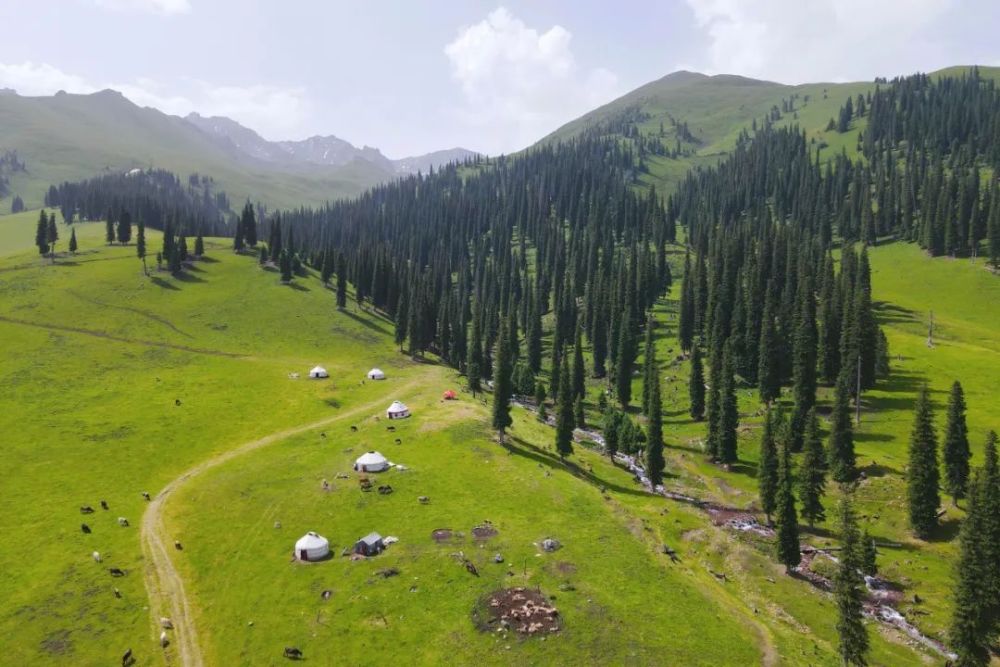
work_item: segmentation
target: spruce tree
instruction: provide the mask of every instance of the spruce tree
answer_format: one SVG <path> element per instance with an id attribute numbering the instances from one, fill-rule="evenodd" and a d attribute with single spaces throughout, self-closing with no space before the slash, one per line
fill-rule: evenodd
<path id="1" fill-rule="evenodd" d="M 979 495 L 980 510 L 982 517 L 982 530 L 985 570 L 982 588 L 989 601 L 988 609 L 991 621 L 991 628 L 995 631 L 1000 629 L 1000 467 L 997 450 L 997 434 L 991 430 L 987 436 L 984 451 L 984 463 L 982 468 Z"/>
<path id="2" fill-rule="evenodd" d="M 130 242 L 132 233 L 131 216 L 128 211 L 123 211 L 119 217 L 117 228 L 117 240 L 122 245 L 126 245 Z"/>
<path id="3" fill-rule="evenodd" d="M 846 377 L 842 374 L 836 386 L 831 418 L 831 427 L 827 452 L 829 459 L 829 467 L 832 479 L 841 484 L 849 483 L 854 480 L 857 474 L 853 437 L 853 431 L 848 398 L 850 391 L 847 386 Z"/>
<path id="4" fill-rule="evenodd" d="M 665 464 L 663 449 L 662 416 L 659 373 L 653 373 L 650 382 L 647 434 L 645 465 L 646 473 L 654 490 L 658 485 L 662 484 Z"/>
<path id="5" fill-rule="evenodd" d="M 105 240 L 107 245 L 113 244 L 115 240 L 115 223 L 112 215 L 109 211 L 105 220 Z"/>
<path id="6" fill-rule="evenodd" d="M 574 426 L 572 386 L 570 369 L 567 358 L 563 355 L 559 376 L 560 389 L 558 393 L 556 409 L 556 449 L 561 459 L 573 453 L 572 443 Z"/>
<path id="7" fill-rule="evenodd" d="M 510 414 L 511 407 L 510 403 L 512 392 L 511 380 L 513 363 L 511 346 L 509 337 L 510 331 L 509 323 L 505 321 L 501 327 L 496 345 L 494 364 L 493 387 L 492 427 L 497 430 L 500 443 L 504 443 L 505 432 L 512 422 Z"/>
<path id="8" fill-rule="evenodd" d="M 619 340 L 617 346 L 618 355 L 615 364 L 615 387 L 619 403 L 623 410 L 627 410 L 631 400 L 632 380 L 632 367 L 635 360 L 635 344 L 632 329 L 627 318 L 623 318 L 619 331 Z"/>
<path id="9" fill-rule="evenodd" d="M 945 486 L 954 503 L 965 497 L 969 477 L 971 452 L 969 444 L 965 413 L 966 409 L 963 389 L 959 382 L 955 381 L 952 386 L 949 398 L 943 450 L 943 460 L 945 472 Z"/>
<path id="10" fill-rule="evenodd" d="M 962 524 L 959 537 L 959 557 L 954 569 L 953 604 L 952 620 L 949 635 L 951 647 L 957 655 L 956 667 L 984 667 L 990 663 L 990 639 L 995 629 L 991 618 L 991 603 L 989 586 L 984 586 L 990 579 L 990 568 L 984 510 L 982 499 L 984 491 L 984 480 L 977 473 L 970 489 L 966 517 Z"/>
<path id="11" fill-rule="evenodd" d="M 858 547 L 859 549 L 858 560 L 862 573 L 868 576 L 874 577 L 878 574 L 877 559 L 877 551 L 874 540 L 865 528 L 862 532 Z"/>
<path id="12" fill-rule="evenodd" d="M 574 398 L 579 398 L 585 396 L 585 379 L 586 371 L 584 362 L 582 336 L 579 328 L 577 328 L 574 349 L 573 363 L 571 372 L 572 376 L 572 390 Z"/>
<path id="13" fill-rule="evenodd" d="M 778 527 L 777 532 L 777 552 L 778 560 L 786 567 L 786 574 L 801 563 L 801 557 L 792 473 L 790 447 L 787 438 L 782 445 L 778 473 L 776 500 L 776 511 Z"/>
<path id="14" fill-rule="evenodd" d="M 772 297 L 773 289 L 769 288 L 763 314 L 758 351 L 758 368 L 757 373 L 759 394 L 762 402 L 769 403 L 780 396 L 780 343 L 778 337 L 776 323 L 776 305 Z"/>
<path id="15" fill-rule="evenodd" d="M 845 495 L 840 502 L 839 519 L 842 544 L 841 559 L 834 580 L 834 596 L 838 612 L 837 629 L 839 641 L 838 650 L 844 665 L 852 665 L 860 667 L 867 665 L 867 656 L 869 649 L 869 638 L 863 620 L 863 605 L 865 597 L 865 588 L 858 559 L 858 550 L 859 536 L 856 521 L 849 496 Z"/>
<path id="16" fill-rule="evenodd" d="M 651 315 L 647 320 L 645 330 L 643 375 L 642 400 L 642 413 L 649 416 L 650 410 L 650 399 L 652 383 L 658 373 L 655 356 L 655 350 L 653 334 L 653 319 Z"/>
<path id="17" fill-rule="evenodd" d="M 40 212 L 39 219 L 36 226 L 35 242 L 40 255 L 45 255 L 49 252 L 48 235 L 48 218 L 44 208 Z"/>
<path id="18" fill-rule="evenodd" d="M 918 396 L 909 449 L 909 461 L 907 471 L 907 492 L 909 523 L 915 534 L 923 540 L 930 537 L 937 525 L 937 512 L 940 502 L 938 487 L 939 483 L 939 476 L 936 435 L 934 430 L 932 410 L 927 389 L 923 388 Z"/>
<path id="19" fill-rule="evenodd" d="M 75 254 L 78 248 L 78 245 L 75 232 L 75 227 L 73 227 L 71 231 L 71 235 L 68 247 L 70 253 Z"/>
<path id="20" fill-rule="evenodd" d="M 199 258 L 204 256 L 205 252 L 204 242 L 203 235 L 199 232 L 196 237 L 194 249 L 194 255 Z M 262 249 L 266 257 L 266 248 Z"/>
<path id="21" fill-rule="evenodd" d="M 808 523 L 811 528 L 818 522 L 825 519 L 825 509 L 822 503 L 822 499 L 825 492 L 827 462 L 826 455 L 819 432 L 819 421 L 814 407 L 807 415 L 805 432 L 803 438 L 803 445 L 804 451 L 799 482 L 799 493 L 802 505 L 801 515 Z"/>
<path id="22" fill-rule="evenodd" d="M 688 390 L 690 403 L 689 412 L 691 418 L 697 421 L 703 420 L 705 416 L 705 398 L 706 394 L 704 372 L 702 358 L 699 347 L 696 344 L 693 348 L 691 358 L 691 366 Z"/>
<path id="23" fill-rule="evenodd" d="M 546 405 L 545 403 L 547 398 L 545 385 L 541 380 L 537 380 L 534 395 L 538 417 L 543 421 L 547 418 Z"/>
<path id="24" fill-rule="evenodd" d="M 137 234 L 136 253 L 143 265 L 144 275 L 148 276 L 148 269 L 146 261 L 146 249 L 145 226 L 144 222 L 140 217 L 137 227 Z"/>
<path id="25" fill-rule="evenodd" d="M 778 414 L 772 414 L 771 406 L 767 405 L 761 438 L 757 477 L 759 496 L 762 510 L 765 514 L 768 525 L 772 525 L 772 516 L 776 509 L 776 498 L 778 486 L 778 476 L 779 462 L 774 432 L 775 420 L 779 418 L 780 412 L 780 405 L 778 409 Z"/>
<path id="26" fill-rule="evenodd" d="M 54 263 L 55 260 L 55 247 L 59 237 L 55 214 L 54 212 L 49 216 L 46 234 L 46 238 L 49 248 L 50 254 Z"/>
<path id="27" fill-rule="evenodd" d="M 468 350 L 468 359 L 466 365 L 466 375 L 469 388 L 475 396 L 481 389 L 483 366 L 483 359 L 482 352 L 483 348 L 481 308 L 477 300 L 473 307 L 471 335 Z"/>
<path id="28" fill-rule="evenodd" d="M 797 318 L 793 354 L 793 386 L 794 408 L 790 426 L 792 452 L 798 452 L 802 450 L 807 415 L 815 403 L 817 386 L 816 369 L 816 353 L 817 335 L 815 302 L 810 280 L 806 277 L 798 287 L 802 294 Z"/>
<path id="29" fill-rule="evenodd" d="M 736 462 L 738 458 L 737 444 L 738 412 L 735 384 L 735 377 L 732 344 L 728 340 L 724 348 L 720 397 L 720 408 L 718 434 L 717 455 L 720 462 L 724 464 L 728 464 Z"/>

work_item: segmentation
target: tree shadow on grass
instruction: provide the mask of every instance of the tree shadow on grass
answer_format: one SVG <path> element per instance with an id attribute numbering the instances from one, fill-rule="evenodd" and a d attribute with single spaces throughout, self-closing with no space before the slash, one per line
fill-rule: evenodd
<path id="1" fill-rule="evenodd" d="M 293 281 L 293 282 L 288 283 L 288 287 L 296 291 L 303 292 L 307 292 L 311 291 L 310 288 L 298 282 Z"/>
<path id="2" fill-rule="evenodd" d="M 363 317 L 350 310 L 344 309 L 340 311 L 340 312 L 368 328 L 388 336 L 391 333 L 388 329 L 369 318 Z"/>
<path id="3" fill-rule="evenodd" d="M 197 262 L 206 263 L 217 263 L 221 260 L 215 258 L 203 255 L 196 260 Z"/>
<path id="4" fill-rule="evenodd" d="M 855 442 L 891 442 L 897 438 L 889 434 L 868 432 L 864 431 L 855 431 L 854 436 Z"/>
<path id="5" fill-rule="evenodd" d="M 758 465 L 752 462 L 746 462 L 738 461 L 729 465 L 729 471 L 735 473 L 745 475 L 753 479 L 757 479 Z"/>
<path id="6" fill-rule="evenodd" d="M 956 518 L 949 517 L 939 522 L 932 535 L 926 541 L 933 543 L 951 542 L 958 537 L 962 522 Z"/>
<path id="7" fill-rule="evenodd" d="M 149 279 L 152 283 L 164 289 L 175 291 L 179 291 L 180 288 L 168 281 L 158 276 L 153 276 Z"/>
<path id="8" fill-rule="evenodd" d="M 503 445 L 506 450 L 512 454 L 526 458 L 553 469 L 564 469 L 574 476 L 595 486 L 619 493 L 638 496 L 652 496 L 656 495 L 642 489 L 631 488 L 608 482 L 591 471 L 580 466 L 577 462 L 570 460 L 560 460 L 558 456 L 537 447 L 516 436 L 509 435 Z"/>
<path id="9" fill-rule="evenodd" d="M 183 271 L 174 276 L 175 279 L 182 282 L 191 283 L 203 283 L 207 281 L 193 274 Z"/>

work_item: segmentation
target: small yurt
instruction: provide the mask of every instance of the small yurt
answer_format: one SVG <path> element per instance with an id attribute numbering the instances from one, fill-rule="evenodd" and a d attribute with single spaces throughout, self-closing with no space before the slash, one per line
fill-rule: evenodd
<path id="1" fill-rule="evenodd" d="M 309 371 L 309 377 L 313 379 L 317 379 L 328 378 L 329 374 L 325 368 L 321 366 L 317 366 Z"/>
<path id="2" fill-rule="evenodd" d="M 308 532 L 295 543 L 295 549 L 294 554 L 297 559 L 303 561 L 317 561 L 327 557 L 330 553 L 329 542 L 325 537 L 321 536 L 314 532 Z"/>
<path id="3" fill-rule="evenodd" d="M 367 378 L 371 380 L 382 380 L 386 379 L 386 375 L 381 369 L 377 368 L 372 368 L 367 374 Z"/>
<path id="4" fill-rule="evenodd" d="M 358 458 L 353 466 L 355 471 L 360 472 L 380 472 L 389 469 L 389 463 L 385 457 L 376 451 L 369 451 Z"/>
<path id="5" fill-rule="evenodd" d="M 442 396 L 444 400 L 457 400 L 457 395 L 455 391 L 449 389 L 444 392 Z"/>
<path id="6" fill-rule="evenodd" d="M 411 414 L 407 406 L 400 401 L 396 400 L 388 407 L 386 413 L 388 419 L 399 419 L 408 418 Z"/>

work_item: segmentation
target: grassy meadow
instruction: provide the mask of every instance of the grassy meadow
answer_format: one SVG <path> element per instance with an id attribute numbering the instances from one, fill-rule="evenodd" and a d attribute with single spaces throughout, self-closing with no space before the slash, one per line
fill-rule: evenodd
<path id="1" fill-rule="evenodd" d="M 143 498 L 203 461 L 268 434 L 326 419 L 330 422 L 233 458 L 182 483 L 164 504 L 165 539 L 184 543 L 171 557 L 185 583 L 206 665 L 283 664 L 282 647 L 297 646 L 315 664 L 374 664 L 397 659 L 419 664 L 574 664 L 837 665 L 832 597 L 782 573 L 765 539 L 714 527 L 701 510 L 646 493 L 623 468 L 581 445 L 566 465 L 553 453 L 553 430 L 519 407 L 505 447 L 495 442 L 486 405 L 462 391 L 454 403 L 440 400 L 442 390 L 462 387 L 462 377 L 431 360 L 413 362 L 392 344 L 392 323 L 351 306 L 342 313 L 312 273 L 285 287 L 250 257 L 233 255 L 225 241 L 207 240 L 207 258 L 180 278 L 144 274 L 133 247 L 106 247 L 101 224 L 77 226 L 80 252 L 43 261 L 31 245 L 37 212 L 0 217 L 0 333 L 4 342 L 0 389 L 0 479 L 0 583 L 8 594 L 0 610 L 0 631 L 8 638 L 3 663 L 105 665 L 131 646 L 141 665 L 176 664 L 174 649 L 160 650 L 144 582 L 145 562 L 137 530 L 146 503 Z M 966 388 L 971 436 L 978 461 L 986 428 L 1000 429 L 1000 411 L 989 398 L 1000 367 L 1000 283 L 978 263 L 926 258 L 915 246 L 897 243 L 871 249 L 874 294 L 893 354 L 893 376 L 866 396 L 856 445 L 867 476 L 859 491 L 864 524 L 880 542 L 880 566 L 906 593 L 902 610 L 925 634 L 942 639 L 950 617 L 950 580 L 960 508 L 949 508 L 939 536 L 931 542 L 914 541 L 906 528 L 902 481 L 913 398 L 924 382 L 932 389 L 942 427 L 945 392 L 956 377 Z M 741 389 L 740 463 L 729 472 L 707 463 L 700 449 L 705 427 L 687 418 L 687 365 L 676 360 L 674 296 L 659 303 L 657 343 L 663 370 L 669 488 L 741 508 L 755 505 L 759 402 L 753 389 Z M 540 587 L 559 609 L 564 630 L 543 640 L 481 632 L 471 615 L 484 596 L 504 586 Z M 874 665 L 914 665 L 941 662 L 899 633 L 870 622 Z M 407 467 L 370 477 L 395 489 L 391 495 L 361 492 L 351 462 L 370 448 Z M 311 529 L 329 538 L 335 557 L 315 565 L 290 562 L 293 541 Z M 372 530 L 400 539 L 377 558 L 357 562 L 339 556 L 341 550 Z M 395 397 L 407 402 L 414 414 L 388 433 L 383 409 Z M 837 544 L 826 522 L 803 536 L 819 545 Z M 499 534 L 477 541 L 470 530 L 488 519 Z M 311 382 L 304 375 L 317 362 L 327 366 L 331 379 Z M 361 382 L 374 364 L 390 375 L 385 382 Z M 926 320 L 935 311 L 935 347 L 926 347 Z M 562 541 L 562 549 L 548 554 L 537 546 L 547 536 Z M 600 383 L 591 381 L 589 414 L 593 420 Z M 440 543 L 430 533 L 446 527 L 457 535 Z M 106 568 L 123 567 L 128 575 L 113 580 Z M 677 550 L 677 563 L 661 553 L 663 544 Z M 161 240 L 150 232 L 148 245 L 155 255 Z M 461 566 L 463 557 L 477 566 L 478 577 Z M 94 505 L 95 514 L 80 515 L 80 505 Z"/>

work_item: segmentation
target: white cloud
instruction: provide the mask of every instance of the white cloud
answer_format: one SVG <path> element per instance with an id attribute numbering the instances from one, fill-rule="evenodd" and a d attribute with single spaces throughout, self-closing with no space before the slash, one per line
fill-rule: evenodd
<path id="1" fill-rule="evenodd" d="M 483 21 L 464 28 L 443 50 L 451 63 L 452 75 L 462 88 L 463 105 L 453 111 L 463 123 L 480 130 L 487 130 L 492 144 L 484 147 L 490 152 L 510 151 L 524 147 L 565 122 L 615 97 L 618 91 L 618 78 L 603 67 L 584 72 L 577 66 L 571 47 L 571 34 L 563 27 L 556 25 L 541 33 L 514 16 L 503 6 L 491 12 Z"/>
<path id="2" fill-rule="evenodd" d="M 709 43 L 708 56 L 701 69 L 714 73 L 734 73 L 792 83 L 807 81 L 870 78 L 876 74 L 890 76 L 909 73 L 913 62 L 933 63 L 939 49 L 929 28 L 954 6 L 956 0 L 754 0 L 686 0 Z"/>
<path id="3" fill-rule="evenodd" d="M 189 0 L 93 0 L 96 5 L 112 10 L 129 12 L 148 13 L 163 15 L 185 14 L 190 13 L 192 8 Z"/>
<path id="4" fill-rule="evenodd" d="M 142 77 L 131 82 L 96 82 L 75 74 L 65 72 L 47 63 L 34 63 L 29 61 L 18 64 L 0 64 L 0 87 L 9 87 L 24 95 L 50 95 L 60 90 L 72 93 L 87 94 L 106 88 L 115 89 L 140 106 L 151 106 L 169 114 L 184 115 L 194 110 L 204 115 L 224 115 L 240 121 L 270 139 L 285 139 L 297 133 L 311 112 L 311 106 L 304 89 L 296 87 L 283 87 L 259 84 L 245 86 L 219 85 L 196 79 L 182 79 L 168 83 Z"/>

